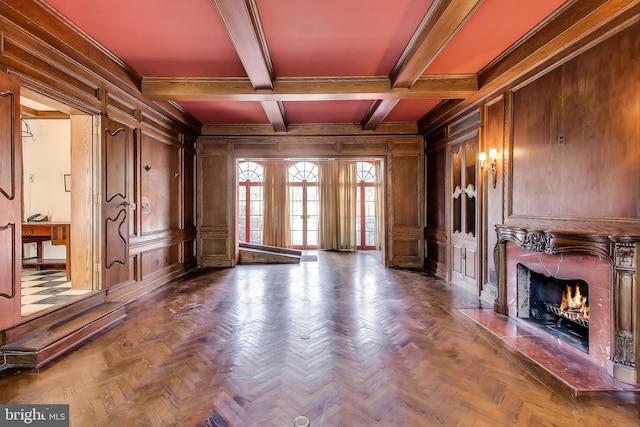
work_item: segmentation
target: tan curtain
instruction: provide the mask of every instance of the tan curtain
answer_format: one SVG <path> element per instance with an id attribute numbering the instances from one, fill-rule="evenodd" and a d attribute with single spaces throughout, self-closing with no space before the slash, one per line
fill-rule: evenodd
<path id="1" fill-rule="evenodd" d="M 383 226 L 384 212 L 384 201 L 383 199 L 384 195 L 383 186 L 384 184 L 382 174 L 382 166 L 380 161 L 376 161 L 375 165 L 376 183 L 376 244 L 378 250 L 381 250 L 383 242 L 384 236 L 382 232 L 384 230 Z"/>
<path id="2" fill-rule="evenodd" d="M 289 206 L 289 202 L 287 182 L 287 166 L 286 162 L 278 161 L 268 161 L 264 163 L 264 217 L 263 244 L 271 246 L 286 247 L 290 247 Z"/>
<path id="3" fill-rule="evenodd" d="M 320 208 L 319 219 L 319 248 L 331 250 L 356 250 L 356 184 L 357 174 L 355 161 L 328 161 L 319 163 L 319 204 Z"/>

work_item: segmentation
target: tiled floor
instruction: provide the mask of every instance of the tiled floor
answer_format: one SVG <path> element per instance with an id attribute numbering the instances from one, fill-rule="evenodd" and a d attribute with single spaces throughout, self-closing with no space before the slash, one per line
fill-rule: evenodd
<path id="1" fill-rule="evenodd" d="M 38 311 L 46 309 L 58 304 L 67 302 L 79 296 L 92 292 L 88 290 L 83 290 L 71 289 L 71 282 L 66 279 L 66 274 L 64 270 L 39 270 L 22 269 L 22 316 L 28 316 Z"/>

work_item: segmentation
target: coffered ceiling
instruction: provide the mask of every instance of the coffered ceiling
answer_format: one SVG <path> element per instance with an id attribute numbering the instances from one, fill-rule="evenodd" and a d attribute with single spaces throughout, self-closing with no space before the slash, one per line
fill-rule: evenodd
<path id="1" fill-rule="evenodd" d="M 380 125 L 400 122 L 417 124 L 441 103 L 467 99 L 508 72 L 512 67 L 497 70 L 483 81 L 483 76 L 517 46 L 522 45 L 541 23 L 547 23 L 569 8 L 579 9 L 588 3 L 592 9 L 605 2 L 592 0 L 321 0 L 44 0 L 53 8 L 140 74 L 142 91 L 152 98 L 174 102 L 207 126 L 265 126 L 277 132 L 287 132 L 292 126 L 308 124 L 357 124 L 365 130 L 375 130 Z M 553 37 L 559 37 L 576 22 L 565 22 Z M 538 42 L 533 50 L 554 44 Z"/>

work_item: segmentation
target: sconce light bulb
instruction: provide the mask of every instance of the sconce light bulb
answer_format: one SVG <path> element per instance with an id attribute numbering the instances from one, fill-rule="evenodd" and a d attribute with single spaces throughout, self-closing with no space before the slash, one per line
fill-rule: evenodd
<path id="1" fill-rule="evenodd" d="M 489 155 L 493 161 L 497 156 L 497 149 L 495 148 L 491 148 L 489 151 Z"/>
<path id="2" fill-rule="evenodd" d="M 486 157 L 487 157 L 485 152 L 480 152 L 479 155 L 479 160 L 482 162 L 486 161 Z"/>

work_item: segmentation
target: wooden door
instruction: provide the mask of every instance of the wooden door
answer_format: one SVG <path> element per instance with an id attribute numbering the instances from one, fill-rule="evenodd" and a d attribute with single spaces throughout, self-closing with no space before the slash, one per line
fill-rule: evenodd
<path id="1" fill-rule="evenodd" d="M 133 168 L 134 162 L 133 129 L 107 118 L 102 118 L 103 170 L 103 199 L 104 265 L 103 288 L 112 288 L 133 281 L 133 270 L 129 258 L 129 243 L 130 231 L 133 226 L 133 213 L 136 207 L 133 198 Z"/>
<path id="2" fill-rule="evenodd" d="M 0 330 L 11 326 L 19 321 L 21 314 L 21 228 L 22 174 L 21 160 L 22 150 L 21 146 L 20 97 L 20 84 L 18 80 L 0 71 Z"/>
<path id="3" fill-rule="evenodd" d="M 476 162 L 477 132 L 470 137 L 450 146 L 451 191 L 450 196 L 450 233 L 451 238 L 450 253 L 450 271 L 451 281 L 475 293 L 478 291 L 477 286 L 477 205 Z"/>

